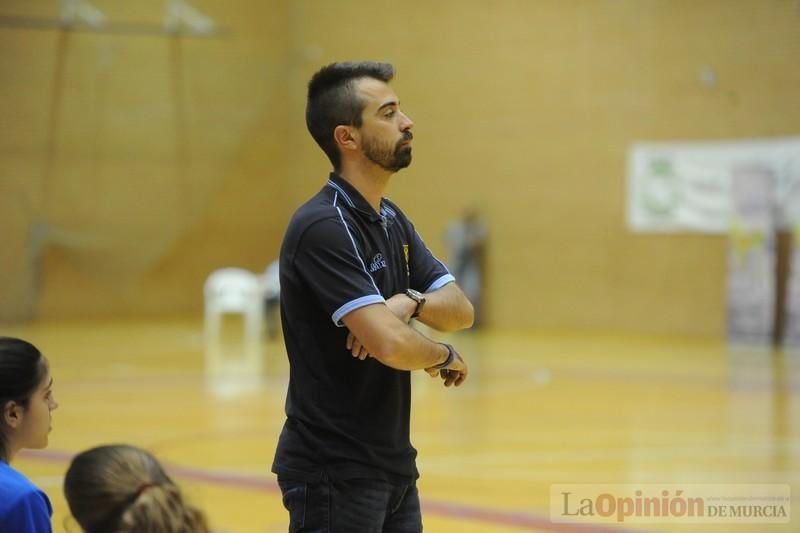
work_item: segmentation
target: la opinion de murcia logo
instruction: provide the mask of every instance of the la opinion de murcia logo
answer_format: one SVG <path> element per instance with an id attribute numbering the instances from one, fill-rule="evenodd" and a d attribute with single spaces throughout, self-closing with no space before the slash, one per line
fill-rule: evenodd
<path id="1" fill-rule="evenodd" d="M 373 273 L 387 266 L 387 264 L 382 254 L 383 253 L 377 253 L 373 258 L 369 268 L 370 273 Z"/>

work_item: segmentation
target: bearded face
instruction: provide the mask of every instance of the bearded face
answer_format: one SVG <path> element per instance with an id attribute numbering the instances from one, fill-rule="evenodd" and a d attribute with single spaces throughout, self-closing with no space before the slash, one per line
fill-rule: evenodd
<path id="1" fill-rule="evenodd" d="M 382 168 L 388 171 L 395 172 L 410 165 L 412 158 L 412 149 L 409 143 L 413 136 L 410 130 L 406 130 L 401 138 L 393 145 L 375 136 L 364 136 L 362 149 L 365 156 L 371 161 Z"/>

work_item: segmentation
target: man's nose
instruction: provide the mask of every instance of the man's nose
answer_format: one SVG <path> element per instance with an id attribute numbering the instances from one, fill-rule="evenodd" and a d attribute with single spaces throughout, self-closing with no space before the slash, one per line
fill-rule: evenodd
<path id="1" fill-rule="evenodd" d="M 401 113 L 403 120 L 401 123 L 401 131 L 404 131 L 409 130 L 414 127 L 414 124 L 412 120 L 406 114 L 401 112 Z"/>

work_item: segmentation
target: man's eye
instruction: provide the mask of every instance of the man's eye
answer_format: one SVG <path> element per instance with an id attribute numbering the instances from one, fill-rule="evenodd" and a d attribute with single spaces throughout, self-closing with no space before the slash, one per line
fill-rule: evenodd
<path id="1" fill-rule="evenodd" d="M 386 113 L 385 114 L 384 116 L 388 118 L 389 117 L 393 116 L 395 113 L 395 111 L 393 110 L 391 110 Z"/>

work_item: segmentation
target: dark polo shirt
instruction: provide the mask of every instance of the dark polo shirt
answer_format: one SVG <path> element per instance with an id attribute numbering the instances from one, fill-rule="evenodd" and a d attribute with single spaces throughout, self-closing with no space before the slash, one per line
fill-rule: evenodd
<path id="1" fill-rule="evenodd" d="M 410 372 L 393 369 L 372 358 L 361 361 L 350 354 L 345 345 L 348 332 L 341 322 L 343 316 L 363 306 L 380 303 L 409 287 L 427 293 L 455 280 L 444 265 L 433 256 L 400 209 L 390 201 L 382 199 L 380 213 L 376 213 L 355 188 L 334 173 L 322 190 L 296 211 L 285 234 L 280 253 L 281 310 L 284 337 L 290 364 L 290 377 L 286 403 L 287 419 L 279 439 L 272 471 L 288 478 L 316 480 L 324 473 L 333 478 L 374 478 L 406 483 L 419 476 L 415 465 L 416 451 L 410 441 Z"/>

